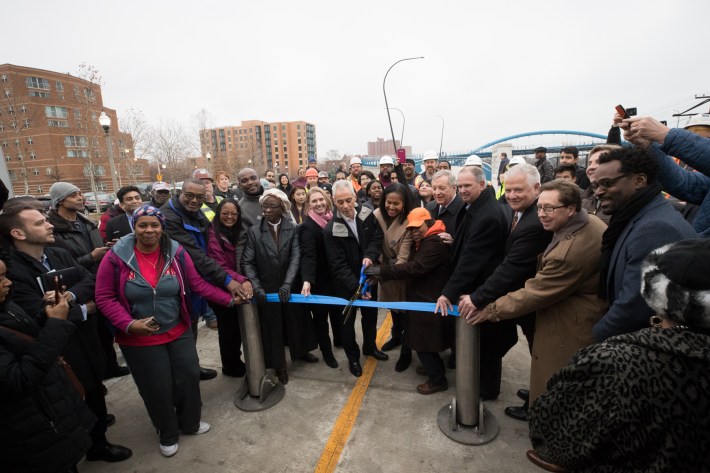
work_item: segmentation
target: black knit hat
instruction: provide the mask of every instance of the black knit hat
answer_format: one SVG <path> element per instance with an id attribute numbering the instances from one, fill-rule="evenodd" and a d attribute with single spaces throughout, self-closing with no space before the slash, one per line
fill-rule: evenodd
<path id="1" fill-rule="evenodd" d="M 683 240 L 654 250 L 646 258 L 642 267 L 642 281 L 641 292 L 648 305 L 658 314 L 679 324 L 697 328 L 710 329 L 710 273 L 706 271 L 710 268 L 710 238 Z"/>

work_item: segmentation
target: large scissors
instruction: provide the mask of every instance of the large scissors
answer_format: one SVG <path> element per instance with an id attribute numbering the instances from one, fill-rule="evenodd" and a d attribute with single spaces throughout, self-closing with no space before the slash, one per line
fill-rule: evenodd
<path id="1" fill-rule="evenodd" d="M 359 283 L 358 287 L 356 291 L 349 301 L 347 305 L 343 311 L 344 318 L 343 325 L 345 325 L 349 319 L 353 311 L 353 305 L 355 301 L 361 298 L 362 294 L 366 293 L 369 289 L 369 285 L 367 282 L 367 277 L 364 272 L 366 267 L 364 264 L 361 269 Z"/>

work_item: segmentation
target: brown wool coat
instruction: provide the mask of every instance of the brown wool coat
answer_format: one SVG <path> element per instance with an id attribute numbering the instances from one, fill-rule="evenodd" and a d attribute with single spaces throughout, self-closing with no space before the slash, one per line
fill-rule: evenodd
<path id="1" fill-rule="evenodd" d="M 411 234 L 407 229 L 407 219 L 400 223 L 396 218 L 388 228 L 379 208 L 374 211 L 374 216 L 381 228 L 384 235 L 382 246 L 382 253 L 380 259 L 381 264 L 384 266 L 406 263 L 409 259 L 413 245 L 413 240 Z M 392 281 L 382 281 L 379 286 L 378 301 L 407 301 L 406 282 L 402 281 L 390 280 Z"/>
<path id="2" fill-rule="evenodd" d="M 528 280 L 522 289 L 510 293 L 486 307 L 488 320 L 509 319 L 536 311 L 535 339 L 532 350 L 530 382 L 530 403 L 545 391 L 548 379 L 567 364 L 577 350 L 593 343 L 592 328 L 605 312 L 606 304 L 597 296 L 599 281 L 599 266 L 601 239 L 606 226 L 601 220 L 583 210 L 555 235 L 550 245 L 539 258 L 536 276 Z"/>

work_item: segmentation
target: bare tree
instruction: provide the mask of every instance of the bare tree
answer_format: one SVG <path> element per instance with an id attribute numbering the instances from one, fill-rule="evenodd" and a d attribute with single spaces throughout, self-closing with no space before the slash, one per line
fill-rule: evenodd
<path id="1" fill-rule="evenodd" d="M 326 159 L 327 161 L 331 161 L 340 160 L 341 156 L 338 150 L 336 149 L 330 149 L 326 154 Z"/>
<path id="2" fill-rule="evenodd" d="M 125 175 L 136 184 L 139 177 L 144 176 L 144 160 L 152 159 L 154 152 L 155 132 L 153 128 L 147 121 L 142 111 L 138 109 L 130 108 L 122 113 L 119 122 L 119 128 L 122 133 L 130 134 L 133 144 L 133 159 L 129 150 L 123 150 L 119 155 L 119 165 L 123 170 Z"/>
<path id="3" fill-rule="evenodd" d="M 172 120 L 165 121 L 161 120 L 160 124 L 155 128 L 154 139 L 153 157 L 160 167 L 161 171 L 165 174 L 164 179 L 165 181 L 174 183 L 182 180 L 189 175 L 189 167 L 186 159 L 192 154 L 193 146 L 183 127 L 179 122 Z"/>

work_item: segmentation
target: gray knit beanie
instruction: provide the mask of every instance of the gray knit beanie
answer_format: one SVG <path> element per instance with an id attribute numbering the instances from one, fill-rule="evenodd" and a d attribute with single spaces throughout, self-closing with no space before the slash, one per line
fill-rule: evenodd
<path id="1" fill-rule="evenodd" d="M 76 186 L 70 183 L 64 182 L 55 182 L 50 188 L 49 192 L 51 199 L 51 208 L 56 209 L 59 203 L 74 192 L 81 192 L 81 190 Z"/>

